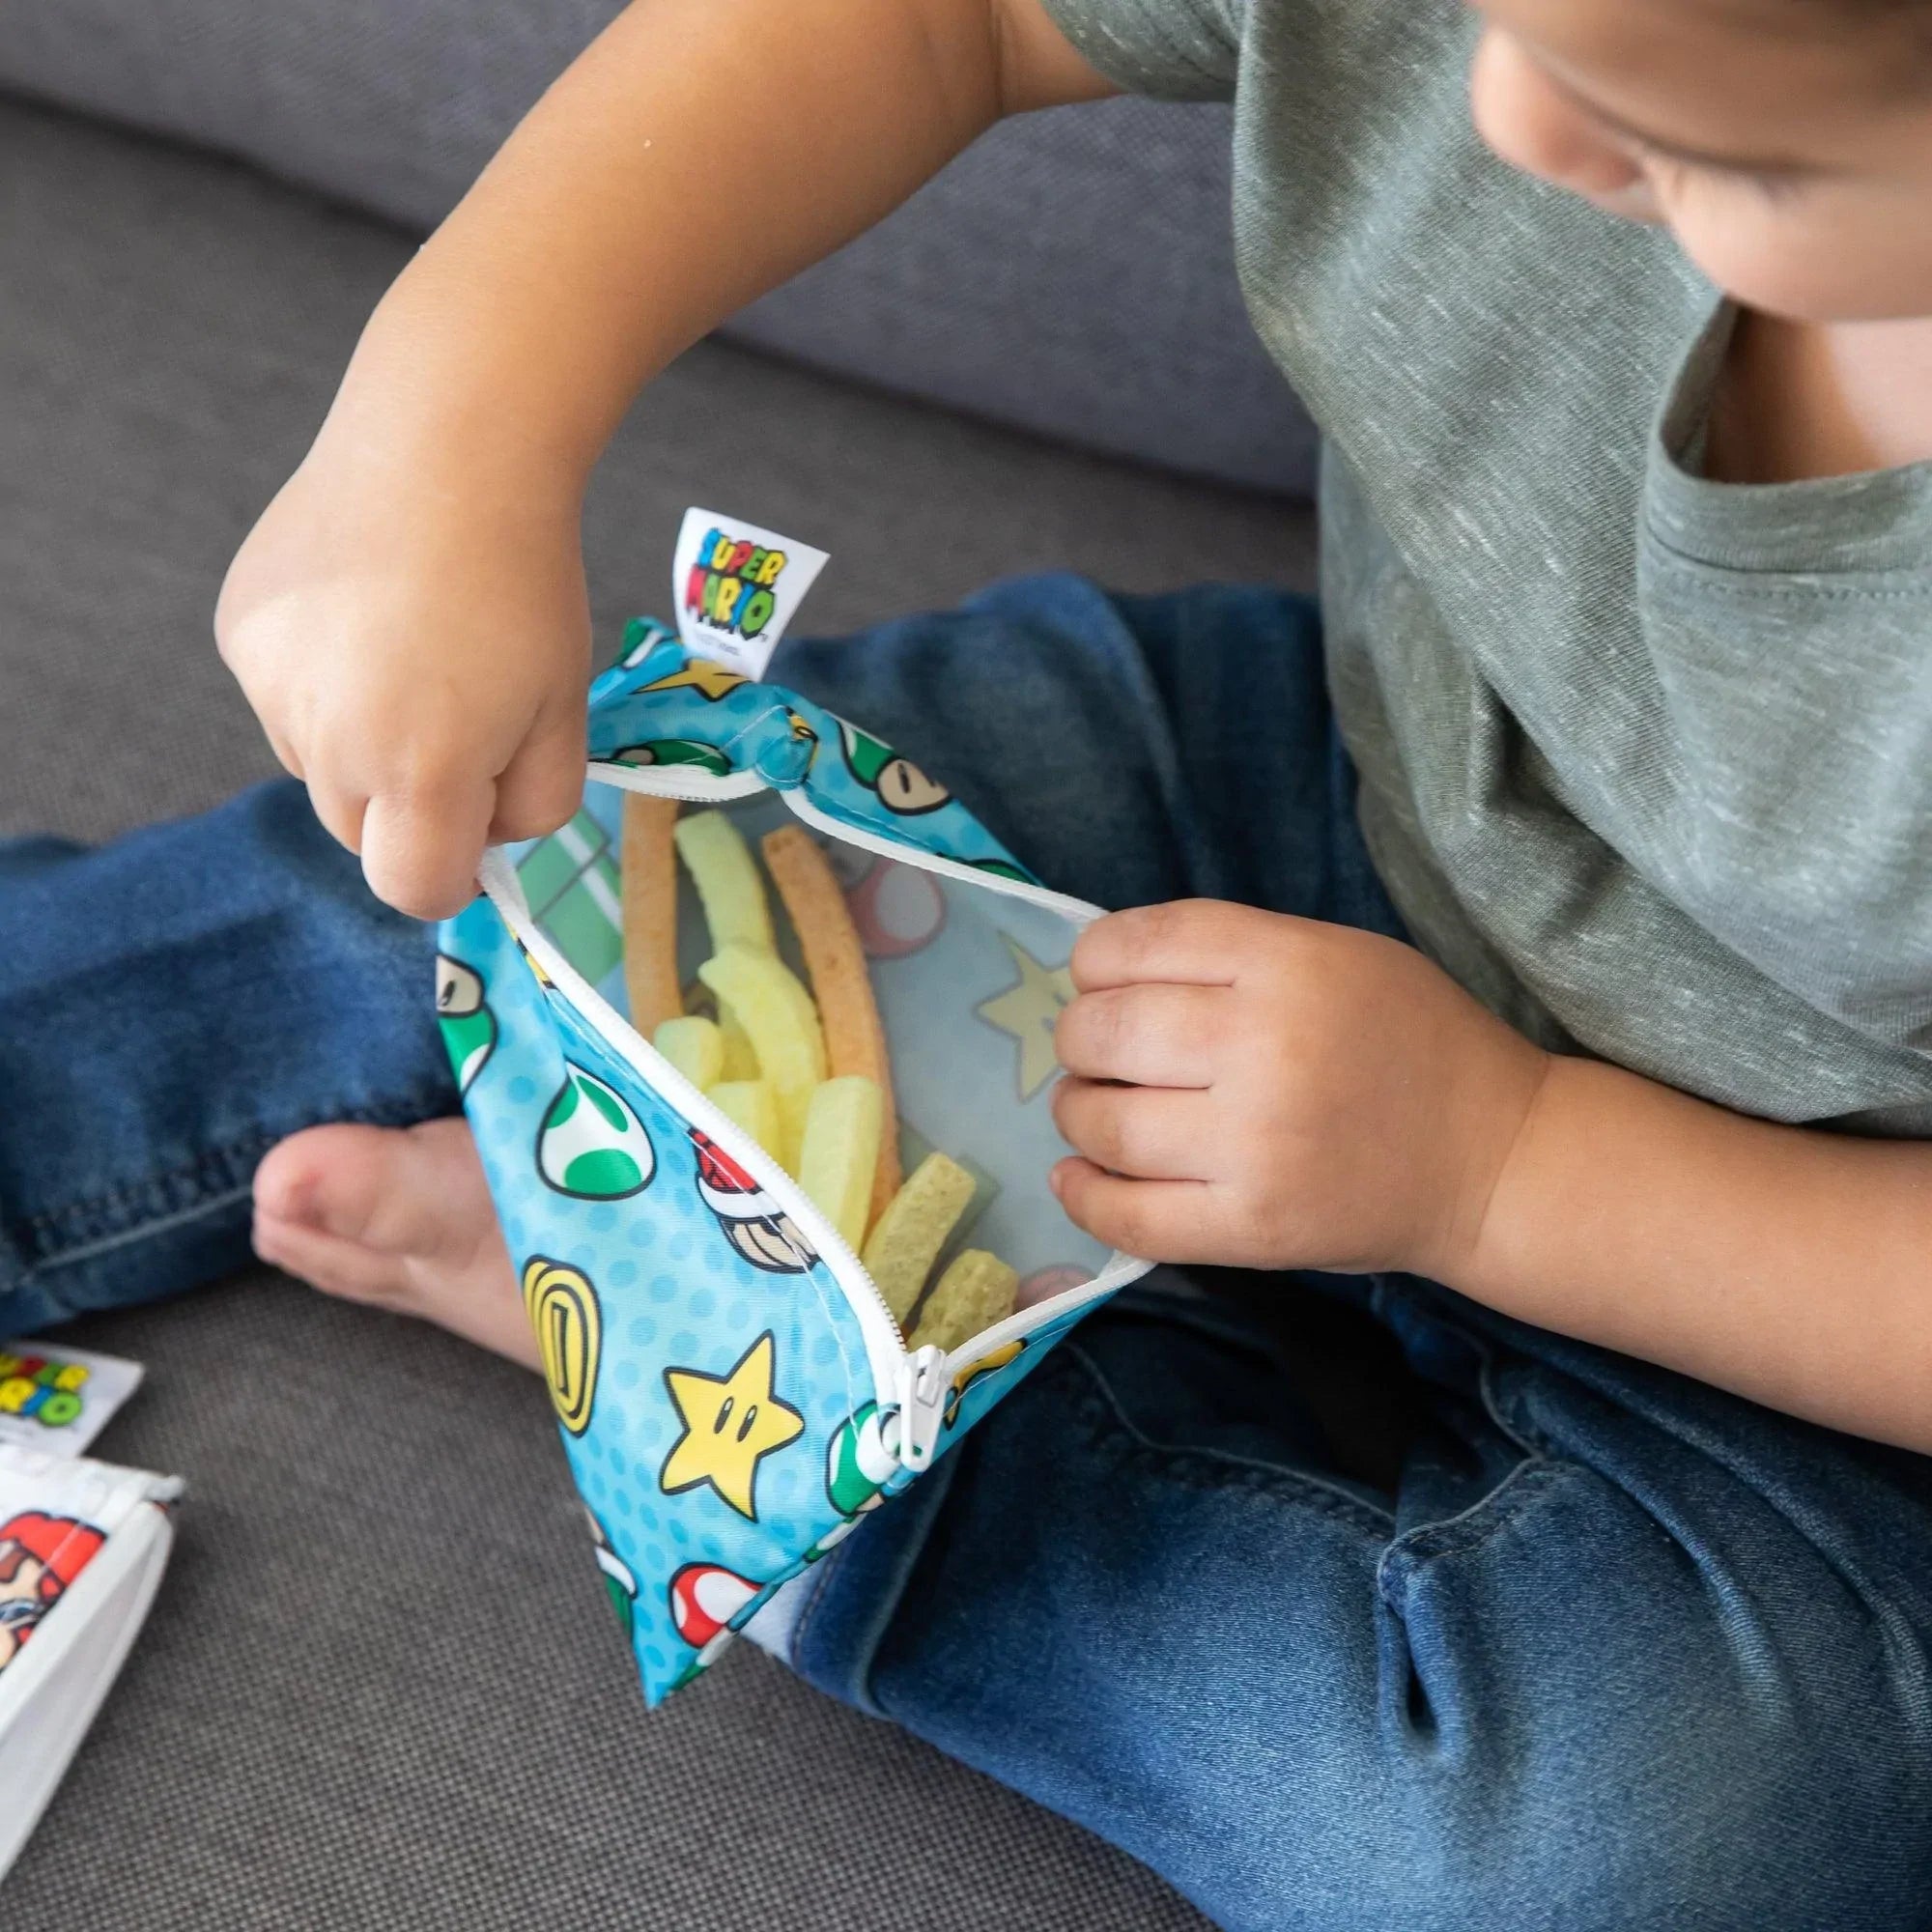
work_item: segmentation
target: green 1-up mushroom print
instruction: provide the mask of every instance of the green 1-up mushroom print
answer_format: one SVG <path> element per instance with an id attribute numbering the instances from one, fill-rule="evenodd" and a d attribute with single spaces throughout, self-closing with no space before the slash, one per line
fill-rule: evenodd
<path id="1" fill-rule="evenodd" d="M 497 1020 L 486 1002 L 484 980 L 474 969 L 446 953 L 438 952 L 436 993 L 439 1027 L 461 1095 L 466 1094 L 496 1045 L 497 1035 Z"/>
<path id="2" fill-rule="evenodd" d="M 950 791 L 878 739 L 840 719 L 839 727 L 847 766 L 855 780 L 876 794 L 886 808 L 898 815 L 913 816 L 936 810 L 951 802 Z"/>
<path id="3" fill-rule="evenodd" d="M 617 749 L 611 754 L 610 762 L 639 768 L 657 766 L 679 766 L 695 768 L 717 777 L 728 776 L 732 768 L 729 758 L 719 747 L 694 739 L 668 738 L 646 741 Z"/>
<path id="4" fill-rule="evenodd" d="M 644 1127 L 625 1100 L 610 1085 L 579 1065 L 566 1062 L 566 1079 L 550 1105 L 537 1138 L 536 1166 L 545 1183 L 559 1193 L 608 1202 L 636 1194 L 649 1184 L 655 1171 L 655 1153 Z"/>

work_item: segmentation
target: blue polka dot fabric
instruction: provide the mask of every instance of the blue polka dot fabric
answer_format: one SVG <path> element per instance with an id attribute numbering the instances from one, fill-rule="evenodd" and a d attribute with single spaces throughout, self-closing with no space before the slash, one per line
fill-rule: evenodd
<path id="1" fill-rule="evenodd" d="M 586 810 L 553 838 L 490 855 L 481 897 L 440 930 L 438 1016 L 513 1258 L 607 1591 L 627 1631 L 649 1703 L 698 1674 L 761 1603 L 916 1477 L 900 1452 L 908 1402 L 928 1417 L 943 1454 L 1078 1321 L 1142 1264 L 1103 1253 L 1061 1218 L 1043 1180 L 1058 1147 L 1045 1103 L 1053 1000 L 1065 996 L 1065 960 L 1087 909 L 1054 899 L 935 781 L 863 731 L 791 694 L 695 658 L 659 626 L 636 623 L 621 662 L 592 686 Z M 839 851 L 889 1031 L 908 1160 L 943 1141 L 977 1176 L 974 1212 L 984 1238 L 1020 1270 L 1037 1309 L 989 1332 L 990 1344 L 915 1365 L 871 1284 L 790 1178 L 661 1061 L 624 1019 L 620 845 L 624 788 L 731 802 L 756 823 L 787 822 L 786 806 Z"/>

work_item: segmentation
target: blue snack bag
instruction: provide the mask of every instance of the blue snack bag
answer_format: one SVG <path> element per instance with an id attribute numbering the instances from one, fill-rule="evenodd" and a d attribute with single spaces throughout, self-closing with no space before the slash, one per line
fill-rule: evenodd
<path id="1" fill-rule="evenodd" d="M 860 728 L 794 695 L 698 655 L 660 625 L 633 623 L 622 660 L 591 687 L 587 797 L 578 816 L 552 838 L 486 855 L 481 896 L 440 932 L 438 1015 L 537 1337 L 566 1452 L 651 1705 L 696 1675 L 764 1602 L 930 1465 L 1092 1309 L 1149 1264 L 1109 1251 L 1067 1222 L 1046 1181 L 1065 1147 L 1051 1122 L 1052 1037 L 1074 939 L 1099 910 L 1043 888 L 934 780 Z M 913 1346 L 854 1248 L 781 1162 L 632 1027 L 626 964 L 625 836 L 661 838 L 668 809 L 625 808 L 634 794 L 724 814 L 752 855 L 774 829 L 801 825 L 822 848 L 857 930 L 885 1038 L 902 1170 L 940 1151 L 971 1176 L 971 1197 L 929 1269 L 928 1285 L 961 1250 L 990 1251 L 1018 1273 L 1022 1307 L 954 1347 Z M 673 998 L 707 998 L 701 969 L 721 943 L 682 865 L 675 883 Z M 663 852 L 657 866 L 649 930 L 632 929 L 663 986 L 673 956 Z M 801 987 L 812 980 L 781 900 L 756 867 L 776 952 Z"/>

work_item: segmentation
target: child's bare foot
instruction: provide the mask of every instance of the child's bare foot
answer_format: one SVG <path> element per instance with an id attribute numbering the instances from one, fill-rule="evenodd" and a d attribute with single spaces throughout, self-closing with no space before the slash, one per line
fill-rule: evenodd
<path id="1" fill-rule="evenodd" d="M 263 1259 L 334 1295 L 418 1317 L 531 1368 L 539 1366 L 536 1350 L 468 1125 L 457 1118 L 398 1130 L 353 1124 L 325 1125 L 296 1134 L 273 1149 L 259 1167 L 254 1183 L 254 1248 Z"/>

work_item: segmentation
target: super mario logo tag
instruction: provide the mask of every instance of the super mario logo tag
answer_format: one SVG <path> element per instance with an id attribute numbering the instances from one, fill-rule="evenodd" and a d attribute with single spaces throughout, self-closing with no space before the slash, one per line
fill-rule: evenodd
<path id="1" fill-rule="evenodd" d="M 0 1415 L 31 1420 L 47 1429 L 65 1429 L 76 1423 L 86 1410 L 86 1400 L 83 1391 L 92 1372 L 85 1364 L 49 1357 L 19 1354 L 0 1350 Z"/>
<path id="2" fill-rule="evenodd" d="M 700 541 L 682 592 L 686 615 L 713 630 L 750 639 L 756 639 L 771 622 L 777 608 L 776 587 L 789 561 L 787 552 L 736 537 L 715 525 Z"/>

